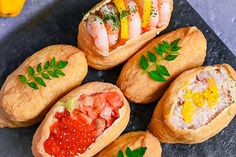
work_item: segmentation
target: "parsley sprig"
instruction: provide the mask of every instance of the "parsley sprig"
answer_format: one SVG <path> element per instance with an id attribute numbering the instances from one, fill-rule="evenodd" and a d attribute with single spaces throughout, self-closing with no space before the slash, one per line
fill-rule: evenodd
<path id="1" fill-rule="evenodd" d="M 55 57 L 49 62 L 48 60 L 43 67 L 41 63 L 37 65 L 36 69 L 35 69 L 31 66 L 28 67 L 28 77 L 27 77 L 23 75 L 18 75 L 19 80 L 24 84 L 26 84 L 30 87 L 36 90 L 38 90 L 40 85 L 41 86 L 46 87 L 46 84 L 44 80 L 51 80 L 51 76 L 53 78 L 59 78 L 59 76 L 65 76 L 65 75 L 62 70 L 62 69 L 66 67 L 68 63 L 69 62 L 65 61 L 60 60 L 57 64 Z"/>
<path id="2" fill-rule="evenodd" d="M 132 151 L 128 146 L 126 149 L 126 153 L 125 151 L 127 157 L 143 157 L 146 151 L 147 147 L 141 147 Z M 124 157 L 124 155 L 122 151 L 121 150 L 118 152 L 118 156 L 116 157 Z"/>
<path id="3" fill-rule="evenodd" d="M 148 50 L 147 53 L 147 58 L 143 55 L 141 56 L 139 64 L 141 69 L 145 72 L 143 73 L 148 73 L 148 74 L 152 80 L 159 82 L 165 82 L 166 80 L 165 76 L 166 77 L 171 75 L 170 74 L 168 70 L 165 66 L 159 64 L 160 62 L 164 60 L 168 61 L 172 61 L 176 59 L 179 54 L 179 50 L 182 48 L 178 45 L 181 39 L 179 38 L 170 43 L 166 42 L 167 41 L 162 41 L 162 43 L 158 43 L 157 46 L 154 46 L 153 49 L 156 52 L 154 53 Z M 155 69 L 153 68 L 154 66 L 155 68 Z"/>

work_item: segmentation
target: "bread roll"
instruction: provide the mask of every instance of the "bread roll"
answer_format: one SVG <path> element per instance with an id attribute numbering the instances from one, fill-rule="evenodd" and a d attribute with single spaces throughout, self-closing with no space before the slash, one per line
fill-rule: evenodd
<path id="1" fill-rule="evenodd" d="M 119 76 L 117 83 L 118 87 L 122 90 L 124 94 L 130 101 L 141 104 L 145 104 L 153 102 L 159 99 L 163 94 L 171 81 L 173 80 L 180 74 L 186 70 L 197 67 L 202 65 L 205 59 L 207 45 L 206 40 L 202 32 L 195 27 L 184 27 L 186 28 L 181 28 L 162 36 L 157 38 L 153 40 L 143 48 L 125 64 Z M 170 43 L 180 38 L 179 45 L 181 48 L 178 53 L 179 53 L 175 60 L 171 61 L 162 60 L 157 64 L 164 66 L 169 72 L 170 76 L 166 77 L 166 81 L 162 82 L 155 81 L 145 72 L 141 69 L 140 64 L 140 59 L 143 54 L 147 58 L 147 52 L 149 51 L 159 57 L 154 51 L 154 47 L 156 47 L 164 41 Z"/>
<path id="2" fill-rule="evenodd" d="M 226 64 L 196 68 L 183 73 L 173 82 L 159 102 L 155 110 L 150 124 L 149 129 L 162 143 L 181 143 L 188 144 L 201 143 L 214 136 L 226 127 L 234 117 L 236 113 L 236 105 L 235 101 L 236 97 L 236 74 L 232 67 Z"/>
<path id="3" fill-rule="evenodd" d="M 147 31 L 143 33 L 139 36 L 128 40 L 124 43 L 120 40 L 120 36 L 118 43 L 110 48 L 108 52 L 104 52 L 99 49 L 95 46 L 94 40 L 89 34 L 86 28 L 86 23 L 88 18 L 92 13 L 92 15 L 97 14 L 102 7 L 109 4 L 113 4 L 113 0 L 103 0 L 94 7 L 86 14 L 84 16 L 79 26 L 78 31 L 78 44 L 80 49 L 83 50 L 88 61 L 89 66 L 99 70 L 104 70 L 112 68 L 122 63 L 128 59 L 129 58 L 149 41 L 162 31 L 168 26 L 173 8 L 173 0 L 169 0 L 164 2 L 167 3 L 168 1 L 168 7 L 165 9 L 169 9 L 169 12 L 165 20 L 162 24 L 154 29 Z M 104 41 L 100 41 L 101 43 L 105 43 L 105 38 L 105 37 L 101 39 L 104 40 Z M 159 0 L 162 5 L 162 1 L 164 0 Z M 106 33 L 105 36 L 107 36 Z"/>
<path id="4" fill-rule="evenodd" d="M 162 151 L 160 143 L 157 138 L 152 135 L 152 134 L 148 132 L 143 132 L 139 131 L 137 132 L 130 132 L 125 134 L 121 136 L 116 140 L 100 152 L 96 157 L 117 157 L 120 150 L 125 154 L 126 150 L 128 147 L 133 151 L 142 147 L 142 148 L 146 148 L 146 150 L 143 157 L 161 157 L 161 153 Z"/>
<path id="5" fill-rule="evenodd" d="M 46 117 L 37 130 L 33 138 L 32 147 L 33 154 L 37 157 L 62 156 L 69 156 L 90 157 L 96 154 L 113 141 L 121 134 L 126 127 L 128 123 L 130 115 L 130 108 L 128 103 L 119 88 L 109 83 L 93 82 L 81 86 L 75 89 L 57 102 L 49 112 Z"/>
<path id="6" fill-rule="evenodd" d="M 7 78 L 1 89 L 0 96 L 0 127 L 9 127 L 13 128 L 18 127 L 26 127 L 34 124 L 37 122 L 41 121 L 47 112 L 55 102 L 63 95 L 74 88 L 81 84 L 87 73 L 88 68 L 86 59 L 83 53 L 78 49 L 72 46 L 66 45 L 54 45 L 45 48 L 37 52 L 28 58 L 11 74 Z M 51 79 L 43 79 L 46 87 L 40 85 L 36 83 L 39 89 L 37 90 L 32 88 L 25 83 L 22 83 L 19 78 L 19 75 L 24 75 L 29 81 L 36 82 L 35 77 L 42 77 L 42 73 L 44 73 Z M 68 63 L 66 67 L 57 69 L 62 71 L 61 75 L 55 75 L 55 69 L 49 67 L 46 71 L 43 66 L 49 61 L 52 61 L 53 58 L 55 58 L 55 66 L 59 64 L 59 61 L 63 61 Z M 32 78 L 29 74 L 29 69 L 30 65 L 34 70 L 34 75 Z M 41 66 L 41 73 L 38 73 L 36 70 L 39 63 Z M 54 77 L 48 75 L 48 71 L 54 71 L 54 73 L 51 73 Z M 63 72 L 65 76 L 61 76 Z M 56 76 L 59 78 L 54 78 Z"/>

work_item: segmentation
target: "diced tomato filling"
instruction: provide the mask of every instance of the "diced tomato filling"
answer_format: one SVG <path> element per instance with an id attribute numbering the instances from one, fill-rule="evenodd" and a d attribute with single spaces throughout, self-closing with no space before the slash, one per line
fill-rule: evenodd
<path id="1" fill-rule="evenodd" d="M 50 134 L 48 138 L 44 143 L 45 152 L 52 156 L 59 157 L 73 157 L 79 154 L 83 154 L 88 148 L 91 144 L 95 142 L 96 138 L 100 135 L 110 126 L 111 126 L 116 119 L 119 118 L 119 113 L 118 111 L 124 104 L 122 97 L 116 92 L 105 92 L 89 95 L 81 95 L 77 102 L 78 106 L 71 112 L 65 110 L 62 112 L 57 112 L 54 117 L 58 120 L 50 128 Z"/>

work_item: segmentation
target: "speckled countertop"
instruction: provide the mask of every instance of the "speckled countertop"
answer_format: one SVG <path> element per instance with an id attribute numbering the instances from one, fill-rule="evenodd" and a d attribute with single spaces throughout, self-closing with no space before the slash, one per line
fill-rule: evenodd
<path id="1" fill-rule="evenodd" d="M 188 0 L 197 11 L 205 20 L 212 28 L 225 43 L 236 56 L 236 47 L 234 43 L 236 43 L 236 0 L 199 0 Z M 21 14 L 16 18 L 0 18 L 0 42 L 4 40 L 8 36 L 23 27 L 29 20 L 38 16 L 45 10 L 50 9 L 54 5 L 60 0 L 27 0 L 26 4 Z"/>

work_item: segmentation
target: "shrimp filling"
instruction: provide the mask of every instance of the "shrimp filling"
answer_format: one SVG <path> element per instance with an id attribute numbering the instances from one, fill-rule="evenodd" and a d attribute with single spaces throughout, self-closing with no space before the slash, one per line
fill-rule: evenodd
<path id="1" fill-rule="evenodd" d="M 55 157 L 60 156 L 73 157 L 79 154 L 83 154 L 96 140 L 103 132 L 113 124 L 116 119 L 120 116 L 118 110 L 124 105 L 122 97 L 116 92 L 105 92 L 101 93 L 97 93 L 90 95 L 82 95 L 76 100 L 68 100 L 62 107 L 54 116 L 55 122 L 51 125 L 49 137 L 47 139 L 44 143 L 45 152 Z"/>
<path id="2" fill-rule="evenodd" d="M 193 79 L 189 82 L 186 82 L 187 86 L 185 89 L 179 92 L 171 118 L 171 124 L 177 128 L 184 129 L 196 129 L 203 126 L 207 124 L 219 114 L 223 110 L 227 107 L 234 103 L 236 96 L 236 82 L 232 79 L 231 79 L 226 70 L 222 67 L 218 68 L 207 70 L 203 71 L 200 73 Z"/>
<path id="3" fill-rule="evenodd" d="M 112 0 L 111 2 L 103 6 L 96 12 L 89 15 L 86 21 L 86 25 L 88 34 L 93 38 L 95 45 L 100 51 L 106 53 L 120 45 L 124 44 L 127 40 L 135 38 L 146 32 L 164 26 L 162 25 L 167 25 L 171 12 L 170 0 Z"/>

